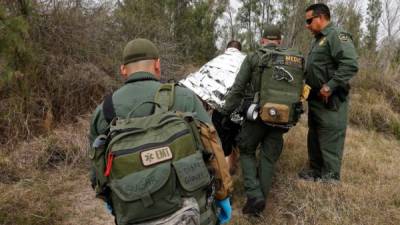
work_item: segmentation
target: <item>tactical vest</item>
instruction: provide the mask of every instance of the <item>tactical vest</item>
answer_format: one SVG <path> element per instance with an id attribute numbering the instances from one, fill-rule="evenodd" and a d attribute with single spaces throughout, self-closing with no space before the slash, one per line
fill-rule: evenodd
<path id="1" fill-rule="evenodd" d="M 200 207 L 201 213 L 208 212 L 207 205 L 207 191 L 211 181 L 209 172 L 203 159 L 202 151 L 203 147 L 196 123 L 199 122 L 189 113 L 183 113 L 168 111 L 173 104 L 174 94 L 174 84 L 163 84 L 158 91 L 153 102 L 145 102 L 137 106 L 136 109 L 144 104 L 152 104 L 156 106 L 154 114 L 143 117 L 129 118 L 135 109 L 125 118 L 116 118 L 111 122 L 109 134 L 105 136 L 106 144 L 103 148 L 100 146 L 91 150 L 91 158 L 95 167 L 97 182 L 97 193 L 103 193 L 107 190 L 114 214 L 119 225 L 131 224 L 156 219 L 171 214 L 182 207 L 182 197 L 195 197 Z"/>
<path id="2" fill-rule="evenodd" d="M 259 115 L 262 121 L 269 125 L 288 128 L 296 124 L 302 112 L 303 112 L 300 98 L 302 94 L 304 83 L 304 74 L 303 70 L 304 66 L 304 58 L 299 51 L 279 48 L 271 49 L 267 48 L 263 48 L 258 51 L 260 58 L 260 72 L 261 70 L 260 82 L 261 86 L 259 96 Z"/>

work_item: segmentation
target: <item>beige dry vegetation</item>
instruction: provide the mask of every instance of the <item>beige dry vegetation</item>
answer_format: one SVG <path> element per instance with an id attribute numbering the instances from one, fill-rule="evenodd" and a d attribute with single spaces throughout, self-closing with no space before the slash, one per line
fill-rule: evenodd
<path id="1" fill-rule="evenodd" d="M 65 193 L 73 193 L 77 185 L 83 184 L 81 173 L 87 173 L 87 160 L 86 153 L 87 145 L 86 134 L 88 127 L 87 117 L 84 119 L 80 119 L 77 123 L 55 129 L 50 134 L 35 138 L 31 141 L 20 143 L 15 149 L 5 152 L 0 156 L 1 161 L 2 175 L 0 179 L 0 224 L 8 225 L 9 224 L 57 224 L 64 219 L 65 215 L 61 208 L 66 204 L 68 205 L 72 203 L 65 202 L 61 196 Z"/>
<path id="2" fill-rule="evenodd" d="M 318 225 L 347 224 L 400 224 L 400 177 L 398 173 L 400 167 L 398 163 L 400 159 L 400 144 L 398 140 L 372 131 L 366 131 L 352 126 L 348 131 L 344 159 L 342 180 L 341 184 L 331 184 L 319 182 L 310 182 L 299 180 L 296 173 L 306 165 L 307 156 L 306 143 L 306 121 L 304 120 L 285 136 L 285 145 L 283 154 L 277 166 L 277 172 L 267 208 L 264 212 L 264 217 L 257 220 L 253 220 L 237 215 L 234 224 L 250 224 L 255 222 L 259 224 L 314 224 Z M 241 189 L 235 196 L 240 196 L 239 201 L 242 205 L 245 200 Z M 240 187 L 242 181 L 238 180 L 236 185 Z"/>
<path id="3" fill-rule="evenodd" d="M 13 149 L 16 142 L 23 138 L 31 138 L 50 131 L 56 123 L 68 123 L 76 121 L 76 116 L 88 113 L 88 107 L 93 107 L 106 93 L 110 93 L 118 84 L 116 80 L 107 75 L 93 64 L 86 63 L 80 64 L 73 64 L 63 67 L 59 74 L 45 74 L 48 76 L 35 80 L 24 75 L 19 79 L 30 79 L 27 81 L 23 82 L 17 78 L 10 82 L 4 93 L 0 92 L 3 97 L 0 103 L 0 133 L 5 134 L 0 137 L 0 143 L 9 149 Z M 29 85 L 37 90 L 32 93 L 21 95 L 18 91 L 22 86 Z M 57 62 L 48 62 L 52 64 Z"/>
<path id="4" fill-rule="evenodd" d="M 372 224 L 400 224 L 400 177 L 398 173 L 400 167 L 399 140 L 373 131 L 367 131 L 352 126 L 348 131 L 344 161 L 342 183 L 336 185 L 317 182 L 307 182 L 297 179 L 296 172 L 306 164 L 306 122 L 304 117 L 300 124 L 285 135 L 285 149 L 277 167 L 277 174 L 264 217 L 257 220 L 245 218 L 239 212 L 245 200 L 240 177 L 236 177 L 234 201 L 234 218 L 231 224 Z M 95 198 L 88 179 L 88 162 L 86 158 L 86 132 L 88 128 L 88 122 L 86 118 L 70 126 L 55 129 L 49 136 L 41 137 L 20 145 L 8 157 L 2 156 L 2 168 L 10 168 L 5 173 L 12 177 L 2 181 L 0 187 L 0 224 L 41 224 L 84 225 L 89 224 L 100 225 L 113 224 L 112 218 L 105 210 L 101 201 Z"/>
<path id="5" fill-rule="evenodd" d="M 361 58 L 360 61 L 361 68 L 358 74 L 353 81 L 352 99 L 349 112 L 349 116 L 350 122 L 360 127 L 385 133 L 389 135 L 393 135 L 400 139 L 400 66 L 396 65 L 395 67 L 387 66 L 380 66 L 379 63 L 372 64 L 367 58 Z"/>

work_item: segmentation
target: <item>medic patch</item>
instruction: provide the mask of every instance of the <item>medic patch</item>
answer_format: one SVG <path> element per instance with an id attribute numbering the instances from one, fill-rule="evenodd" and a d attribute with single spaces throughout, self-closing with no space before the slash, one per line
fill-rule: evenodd
<path id="1" fill-rule="evenodd" d="M 143 151 L 140 153 L 142 163 L 144 166 L 148 166 L 160 163 L 161 162 L 167 161 L 171 159 L 172 159 L 172 153 L 169 147 L 167 145 L 166 147 L 162 147 Z"/>
<path id="2" fill-rule="evenodd" d="M 342 40 L 340 41 L 344 42 L 348 41 L 350 37 L 348 37 L 350 36 L 344 33 L 340 33 L 338 36 L 339 40 Z"/>
<path id="3" fill-rule="evenodd" d="M 298 67 L 299 68 L 303 68 L 303 58 L 301 57 L 288 55 L 286 56 L 285 57 L 285 65 L 290 66 Z"/>

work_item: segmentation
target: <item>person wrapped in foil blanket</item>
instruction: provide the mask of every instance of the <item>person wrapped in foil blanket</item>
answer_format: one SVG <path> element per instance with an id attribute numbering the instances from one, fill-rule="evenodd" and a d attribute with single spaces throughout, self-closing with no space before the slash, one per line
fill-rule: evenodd
<path id="1" fill-rule="evenodd" d="M 224 53 L 216 57 L 201 67 L 197 72 L 190 74 L 184 79 L 178 82 L 181 84 L 195 92 L 198 96 L 212 108 L 222 107 L 224 103 L 224 98 L 233 84 L 242 63 L 246 56 L 239 50 L 241 49 L 240 42 L 232 41 L 228 43 L 227 48 Z M 232 48 L 232 43 L 236 44 Z"/>
<path id="2" fill-rule="evenodd" d="M 184 79 L 179 82 L 181 84 L 195 92 L 201 100 L 207 104 L 210 108 L 214 109 L 212 113 L 212 121 L 217 131 L 221 141 L 225 156 L 229 156 L 232 152 L 236 144 L 235 138 L 239 131 L 240 127 L 240 122 L 244 119 L 240 115 L 235 114 L 234 122 L 225 119 L 216 109 L 222 108 L 225 102 L 225 97 L 232 86 L 243 62 L 246 56 L 246 55 L 241 52 L 241 43 L 232 39 L 228 44 L 224 53 L 216 57 L 201 67 L 197 72 L 190 74 Z M 230 164 L 230 168 L 237 168 L 236 162 L 237 160 L 234 156 Z"/>

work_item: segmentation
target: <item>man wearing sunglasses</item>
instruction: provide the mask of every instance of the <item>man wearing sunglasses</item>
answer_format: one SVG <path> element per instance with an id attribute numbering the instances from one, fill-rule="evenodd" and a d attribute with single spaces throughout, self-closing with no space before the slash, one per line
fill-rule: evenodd
<path id="1" fill-rule="evenodd" d="M 308 123 L 309 127 L 307 144 L 308 146 L 309 168 L 303 170 L 299 173 L 299 177 L 307 180 L 335 182 L 340 180 L 340 174 L 342 157 L 347 124 L 349 81 L 358 72 L 357 54 L 354 47 L 351 34 L 336 27 L 330 21 L 330 11 L 327 5 L 320 3 L 307 7 L 305 16 L 306 28 L 310 30 L 314 36 L 310 50 L 307 58 L 305 75 L 307 84 L 312 88 L 308 101 L 309 110 L 308 115 Z"/>

